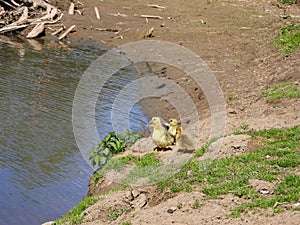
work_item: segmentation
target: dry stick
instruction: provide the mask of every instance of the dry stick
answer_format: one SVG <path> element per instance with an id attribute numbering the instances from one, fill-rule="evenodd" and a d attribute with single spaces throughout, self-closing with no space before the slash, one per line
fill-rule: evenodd
<path id="1" fill-rule="evenodd" d="M 147 4 L 147 6 L 154 8 L 163 9 L 167 8 L 166 7 L 154 4 Z"/>
<path id="2" fill-rule="evenodd" d="M 78 1 L 76 2 L 82 6 L 84 6 L 84 4 L 82 2 Z"/>
<path id="3" fill-rule="evenodd" d="M 94 9 L 97 19 L 100 20 L 100 16 L 99 11 L 97 7 L 94 7 Z"/>
<path id="4" fill-rule="evenodd" d="M 64 30 L 64 27 L 62 27 L 51 33 L 52 36 L 58 35 L 57 34 Z"/>
<path id="5" fill-rule="evenodd" d="M 53 24 L 58 22 L 64 15 L 63 12 L 57 19 L 49 21 L 43 21 L 44 24 Z M 36 24 L 41 22 L 40 19 L 41 18 L 36 19 L 32 19 L 28 21 L 32 23 L 30 24 Z"/>
<path id="6" fill-rule="evenodd" d="M 9 26 L 16 26 L 27 23 L 28 13 L 28 8 L 24 6 L 23 11 L 23 13 L 20 18 L 16 21 L 8 25 Z"/>
<path id="7" fill-rule="evenodd" d="M 96 28 L 97 31 L 105 31 L 114 32 L 118 32 L 122 29 L 118 28 Z"/>
<path id="8" fill-rule="evenodd" d="M 140 15 L 140 17 L 145 18 L 154 19 L 158 19 L 162 20 L 164 18 L 160 16 L 150 15 Z"/>
<path id="9" fill-rule="evenodd" d="M 59 36 L 58 40 L 61 40 L 62 39 L 76 27 L 75 25 L 72 25 L 69 29 L 64 32 L 61 36 Z"/>
<path id="10" fill-rule="evenodd" d="M 14 9 L 15 10 L 17 10 L 17 8 L 9 3 L 3 0 L 0 0 L 0 2 L 1 2 Z"/>
<path id="11" fill-rule="evenodd" d="M 28 24 L 22 24 L 24 25 L 14 26 L 6 26 L 0 29 L 0 34 L 16 30 L 24 28 L 30 25 Z"/>
<path id="12" fill-rule="evenodd" d="M 81 11 L 77 9 L 77 10 L 74 11 L 76 12 L 80 15 L 82 15 L 84 13 L 82 12 Z"/>
<path id="13" fill-rule="evenodd" d="M 26 37 L 27 38 L 34 38 L 41 34 L 43 31 L 44 33 L 45 28 L 44 23 L 40 23 L 38 24 L 30 31 Z"/>
<path id="14" fill-rule="evenodd" d="M 69 7 L 68 14 L 70 15 L 74 15 L 74 10 L 75 4 L 72 2 L 71 2 Z"/>
<path id="15" fill-rule="evenodd" d="M 13 0 L 10 0 L 12 4 L 13 3 L 15 6 L 19 7 L 21 5 Z"/>

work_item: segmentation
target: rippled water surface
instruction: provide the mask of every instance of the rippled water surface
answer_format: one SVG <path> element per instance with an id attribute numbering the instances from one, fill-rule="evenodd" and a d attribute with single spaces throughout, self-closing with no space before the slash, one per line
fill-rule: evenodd
<path id="1" fill-rule="evenodd" d="M 83 158 L 76 144 L 72 128 L 72 104 L 76 87 L 82 75 L 89 65 L 105 51 L 99 47 L 88 45 L 76 45 L 67 46 L 49 41 L 41 43 L 34 41 L 26 41 L 20 42 L 9 39 L 0 40 L 0 148 L 0 221 L 0 225 L 28 224 L 33 225 L 55 219 L 64 214 L 80 201 L 87 191 L 88 179 L 94 171 Z M 113 76 L 105 89 L 101 92 L 97 106 L 97 123 L 100 137 L 104 137 L 106 133 L 112 129 L 109 121 L 110 107 L 114 98 L 126 83 L 134 79 L 134 74 L 131 69 L 126 69 L 117 76 Z M 135 105 L 131 115 L 132 129 L 136 131 L 143 128 L 148 120 L 142 113 L 140 105 Z"/>

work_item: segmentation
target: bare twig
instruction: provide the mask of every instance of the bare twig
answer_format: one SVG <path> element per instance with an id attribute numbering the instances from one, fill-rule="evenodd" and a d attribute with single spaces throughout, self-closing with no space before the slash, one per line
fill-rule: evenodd
<path id="1" fill-rule="evenodd" d="M 119 13 L 111 13 L 110 15 L 118 17 L 118 16 L 123 17 L 127 17 L 127 15 L 126 14 L 122 14 L 118 12 Z"/>
<path id="2" fill-rule="evenodd" d="M 71 2 L 69 7 L 68 14 L 70 15 L 74 15 L 74 10 L 75 4 L 72 2 Z"/>
<path id="3" fill-rule="evenodd" d="M 65 27 L 62 27 L 60 28 L 50 34 L 53 36 L 54 36 L 58 34 L 65 29 L 63 28 Z"/>
<path id="4" fill-rule="evenodd" d="M 11 4 L 6 1 L 2 0 L 0 0 L 0 2 L 1 2 L 5 4 L 15 10 L 17 10 L 17 8 Z"/>
<path id="5" fill-rule="evenodd" d="M 94 9 L 96 16 L 97 19 L 100 20 L 100 16 L 99 11 L 97 7 L 94 7 Z"/>
<path id="6" fill-rule="evenodd" d="M 153 15 L 141 15 L 139 16 L 143 18 L 154 19 L 158 19 L 162 20 L 163 18 L 164 17 Z"/>
<path id="7" fill-rule="evenodd" d="M 14 26 L 6 26 L 1 28 L 0 30 L 0 34 L 1 34 L 12 31 L 24 28 L 30 25 L 28 24 L 22 24 L 24 25 Z"/>
<path id="8" fill-rule="evenodd" d="M 118 32 L 122 29 L 120 28 L 96 28 L 97 31 L 103 31 L 114 32 Z"/>
<path id="9" fill-rule="evenodd" d="M 66 35 L 70 33 L 70 32 L 77 26 L 73 25 L 61 35 L 59 36 L 58 40 L 60 40 L 64 38 L 65 36 L 66 38 Z"/>
<path id="10" fill-rule="evenodd" d="M 140 37 L 141 38 L 146 38 L 153 37 L 154 27 L 151 28 L 143 33 Z"/>
<path id="11" fill-rule="evenodd" d="M 163 9 L 167 8 L 166 7 L 154 4 L 147 4 L 147 6 L 154 8 Z"/>

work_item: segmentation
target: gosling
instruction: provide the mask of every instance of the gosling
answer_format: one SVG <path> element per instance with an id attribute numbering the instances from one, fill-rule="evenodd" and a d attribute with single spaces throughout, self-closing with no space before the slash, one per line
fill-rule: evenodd
<path id="1" fill-rule="evenodd" d="M 178 125 L 178 123 L 177 119 L 172 118 L 170 119 L 169 120 L 169 126 L 168 130 L 169 134 L 173 137 L 174 141 L 173 140 L 174 144 L 178 144 L 178 140 L 181 138 L 183 130 L 182 131 L 182 127 Z"/>
<path id="2" fill-rule="evenodd" d="M 151 124 L 153 127 L 153 131 L 152 136 L 153 142 L 157 145 L 154 150 L 155 151 L 156 151 L 160 150 L 165 151 L 167 147 L 173 144 L 174 140 L 174 139 L 168 131 L 168 130 L 164 128 L 159 117 L 153 117 L 151 120 Z"/>

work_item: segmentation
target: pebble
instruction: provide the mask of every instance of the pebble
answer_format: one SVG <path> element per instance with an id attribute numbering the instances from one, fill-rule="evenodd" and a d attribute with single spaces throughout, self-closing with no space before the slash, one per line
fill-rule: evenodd
<path id="1" fill-rule="evenodd" d="M 175 212 L 177 209 L 176 207 L 171 207 L 166 211 L 171 214 Z"/>

